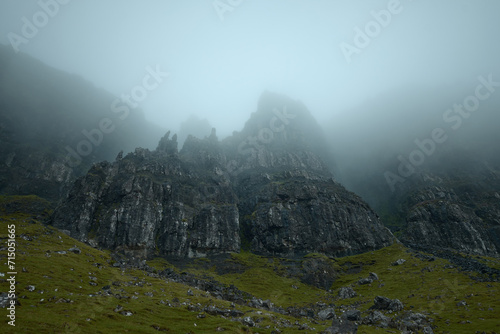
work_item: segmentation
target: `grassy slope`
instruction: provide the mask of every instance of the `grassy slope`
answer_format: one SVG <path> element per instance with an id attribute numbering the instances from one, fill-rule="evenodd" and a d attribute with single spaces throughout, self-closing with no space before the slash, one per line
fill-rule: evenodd
<path id="1" fill-rule="evenodd" d="M 185 285 L 154 278 L 139 270 L 123 270 L 113 267 L 109 253 L 94 249 L 71 238 L 51 227 L 43 226 L 28 214 L 18 213 L 4 214 L 0 218 L 0 238 L 7 238 L 7 224 L 16 223 L 17 253 L 17 292 L 21 305 L 17 307 L 15 329 L 7 325 L 6 310 L 1 308 L 0 332 L 8 333 L 156 333 L 160 330 L 172 333 L 215 333 L 218 326 L 224 328 L 226 333 L 270 333 L 277 321 L 306 323 L 316 331 L 298 330 L 298 326 L 281 330 L 285 333 L 319 332 L 329 326 L 330 321 L 320 322 L 297 319 L 279 314 L 237 305 L 237 309 L 254 318 L 263 318 L 260 327 L 270 326 L 270 329 L 248 327 L 239 322 L 207 314 L 205 318 L 198 318 L 199 311 L 189 311 L 186 304 L 216 305 L 221 308 L 230 308 L 229 303 L 215 298 L 204 292 Z M 381 250 L 350 257 L 328 260 L 340 274 L 329 292 L 303 284 L 297 280 L 279 275 L 284 271 L 279 261 L 247 253 L 233 254 L 229 260 L 247 267 L 243 273 L 218 275 L 208 259 L 195 261 L 186 271 L 211 276 L 222 283 L 231 284 L 260 298 L 267 299 L 282 307 L 301 306 L 318 302 L 335 303 L 340 314 L 342 305 L 354 305 L 363 312 L 373 304 L 373 298 L 378 295 L 401 299 L 406 309 L 426 314 L 435 320 L 435 333 L 451 333 L 500 332 L 498 313 L 500 309 L 500 283 L 479 283 L 450 266 L 448 262 L 440 259 L 430 262 L 417 259 L 401 245 L 396 244 Z M 352 286 L 359 296 L 339 301 L 336 294 L 341 286 Z M 380 279 L 369 285 L 357 285 L 359 278 L 368 276 L 369 272 L 376 272 Z M 360 325 L 359 333 L 394 333 L 394 331 Z M 158 270 L 171 265 L 162 259 L 156 259 L 147 263 Z M 57 254 L 56 251 L 66 251 L 75 245 L 81 249 L 81 254 Z M 102 287 L 110 285 L 113 293 L 129 299 L 103 295 Z M 118 304 L 125 310 L 132 312 L 133 316 L 125 316 L 114 311 Z M 0 253 L 2 258 L 0 272 L 6 272 L 6 250 Z M 391 266 L 392 262 L 400 258 L 407 260 L 402 266 Z M 483 259 L 491 266 L 499 266 L 499 259 Z M 0 279 L 0 291 L 7 291 L 8 283 Z M 467 307 L 455 306 L 461 300 L 466 301 Z M 97 286 L 91 286 L 91 277 L 97 278 Z M 33 284 L 36 289 L 31 293 L 25 288 Z M 194 296 L 186 295 L 189 288 L 194 291 Z M 172 306 L 163 305 L 162 300 L 170 302 Z M 312 253 L 309 257 L 323 257 Z M 144 294 L 153 292 L 153 298 Z M 29 236 L 30 241 L 20 236 Z M 67 304 L 64 299 L 73 301 Z"/>

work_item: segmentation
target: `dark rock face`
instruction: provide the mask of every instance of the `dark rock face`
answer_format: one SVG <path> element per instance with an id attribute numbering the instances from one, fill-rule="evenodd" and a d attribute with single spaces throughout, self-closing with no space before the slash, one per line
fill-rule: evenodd
<path id="1" fill-rule="evenodd" d="M 226 175 L 217 173 L 222 167 L 217 161 L 213 161 L 213 169 L 206 170 L 193 163 L 182 161 L 174 151 L 154 151 L 139 149 L 114 163 L 103 162 L 94 166 L 87 175 L 76 182 L 67 200 L 55 213 L 53 219 L 54 226 L 70 230 L 72 236 L 82 240 L 95 240 L 99 246 L 133 253 L 141 258 L 151 254 L 185 257 L 200 256 L 222 252 L 239 251 L 240 247 L 238 210 L 236 206 L 236 199 Z"/>
<path id="2" fill-rule="evenodd" d="M 468 161 L 468 164 L 460 163 L 460 172 L 446 171 L 440 175 L 431 173 L 424 173 L 415 180 L 417 186 L 407 192 L 403 206 L 406 210 L 406 227 L 401 236 L 402 242 L 419 249 L 452 249 L 471 254 L 497 256 L 500 252 L 500 196 L 497 191 L 500 187 L 500 179 L 497 172 L 486 164 Z"/>
<path id="3" fill-rule="evenodd" d="M 241 208 L 242 222 L 247 228 L 245 236 L 251 243 L 251 249 L 257 253 L 272 254 L 297 255 L 311 252 L 344 255 L 371 250 L 390 241 L 389 235 L 372 210 L 355 195 L 349 192 L 330 178 L 320 178 L 304 171 L 293 173 L 257 173 L 246 176 L 240 176 L 240 182 L 254 190 L 241 196 L 247 206 Z"/>
<path id="4" fill-rule="evenodd" d="M 67 194 L 71 184 L 75 179 L 78 172 L 66 165 L 63 160 L 52 153 L 44 152 L 40 149 L 24 145 L 18 142 L 14 143 L 7 143 L 1 138 L 2 144 L 0 148 L 0 193 L 10 195 L 28 195 L 35 194 L 39 196 L 52 201 L 56 201 Z"/>
<path id="5" fill-rule="evenodd" d="M 321 129 L 302 103 L 280 96 L 265 92 L 260 100 L 258 110 L 254 113 L 241 132 L 223 142 L 226 146 L 235 187 L 239 200 L 243 244 L 248 246 L 253 252 L 269 255 L 297 256 L 312 252 L 318 252 L 333 255 L 348 255 L 375 249 L 391 243 L 393 237 L 380 223 L 375 213 L 356 195 L 345 190 L 341 185 L 334 181 L 325 161 L 332 163 L 333 159 L 325 145 Z"/>
<path id="6" fill-rule="evenodd" d="M 332 255 L 346 255 L 359 253 L 387 246 L 393 241 L 393 235 L 380 223 L 376 214 L 357 196 L 347 191 L 336 182 L 320 156 L 331 159 L 321 140 L 321 130 L 302 103 L 265 92 L 256 111 L 241 132 L 219 142 L 214 130 L 207 139 L 188 137 L 181 151 L 177 151 L 176 137 L 169 138 L 169 134 L 162 138 L 156 151 L 140 149 L 112 163 L 105 162 L 94 165 L 87 175 L 76 182 L 67 199 L 56 211 L 51 222 L 54 226 L 71 231 L 71 235 L 81 240 L 93 240 L 102 247 L 134 252 L 138 256 L 158 255 L 184 257 L 190 257 L 237 251 L 243 246 L 256 253 L 291 257 L 316 252 Z"/>

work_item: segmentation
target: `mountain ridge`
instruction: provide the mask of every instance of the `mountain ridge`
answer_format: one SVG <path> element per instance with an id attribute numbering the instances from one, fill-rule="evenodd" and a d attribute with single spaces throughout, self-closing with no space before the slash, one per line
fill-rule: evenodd
<path id="1" fill-rule="evenodd" d="M 292 257 L 317 252 L 333 255 L 351 255 L 387 246 L 393 242 L 392 234 L 380 223 L 377 215 L 357 196 L 347 191 L 333 179 L 328 167 L 318 154 L 324 153 L 322 144 L 316 138 L 323 138 L 319 127 L 305 107 L 282 95 L 265 92 L 262 97 L 257 111 L 252 114 L 243 131 L 219 142 L 215 132 L 204 139 L 188 137 L 179 153 L 175 134 L 171 139 L 169 133 L 163 137 L 155 151 L 140 148 L 124 157 L 120 157 L 112 163 L 104 162 L 94 165 L 86 176 L 78 180 L 68 197 L 54 213 L 50 223 L 59 228 L 68 230 L 77 239 L 107 248 L 131 251 L 137 256 L 147 257 L 153 254 L 167 256 L 196 257 L 238 251 L 243 247 L 260 254 L 273 254 Z M 248 155 L 242 148 L 242 143 L 252 149 Z M 276 111 L 278 106 L 285 106 L 281 114 Z M 274 131 L 268 138 L 261 134 L 265 132 Z"/>

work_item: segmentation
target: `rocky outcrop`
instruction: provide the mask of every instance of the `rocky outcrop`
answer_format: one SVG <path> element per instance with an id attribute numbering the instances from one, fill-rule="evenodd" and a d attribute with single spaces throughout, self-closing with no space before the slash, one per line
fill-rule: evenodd
<path id="1" fill-rule="evenodd" d="M 297 172 L 265 173 L 265 172 L 240 175 L 238 193 L 243 203 L 240 207 L 242 219 L 242 225 L 245 229 L 244 235 L 254 252 L 265 254 L 278 254 L 288 256 L 296 256 L 312 252 L 318 252 L 326 254 L 347 255 L 372 250 L 391 242 L 390 234 L 380 223 L 375 213 L 359 198 L 342 187 L 331 179 L 317 178 L 304 171 Z"/>
<path id="2" fill-rule="evenodd" d="M 348 255 L 375 249 L 392 242 L 392 237 L 386 228 L 381 225 L 377 216 L 358 196 L 346 190 L 334 180 L 325 160 L 331 163 L 333 159 L 325 144 L 321 129 L 302 102 L 266 92 L 261 98 L 258 110 L 254 113 L 241 132 L 225 141 L 238 148 L 240 154 L 230 156 L 234 165 L 229 164 L 239 202 L 243 243 L 254 252 L 269 255 L 297 256 L 312 252 L 317 252 L 333 255 Z M 228 149 L 229 153 L 235 152 Z"/>
<path id="3" fill-rule="evenodd" d="M 164 136 L 155 151 L 140 149 L 111 163 L 105 162 L 94 165 L 87 175 L 76 182 L 68 198 L 56 211 L 51 222 L 54 226 L 70 231 L 72 236 L 102 247 L 121 250 L 145 257 L 154 254 L 165 256 L 190 257 L 238 251 L 242 247 L 261 254 L 292 257 L 314 252 L 330 255 L 349 255 L 376 249 L 393 243 L 393 235 L 380 223 L 376 214 L 357 196 L 347 191 L 335 181 L 322 158 L 331 159 L 321 140 L 321 130 L 305 107 L 300 103 L 281 96 L 265 92 L 256 111 L 241 132 L 219 143 L 214 130 L 210 136 L 204 139 L 188 137 L 181 151 L 177 151 L 176 137 Z"/>
<path id="4" fill-rule="evenodd" d="M 165 256 L 193 257 L 223 252 L 240 251 L 239 227 L 239 216 L 236 204 L 236 198 L 226 174 L 217 172 L 223 168 L 220 162 L 212 161 L 212 169 L 206 169 L 194 163 L 184 161 L 178 157 L 176 151 L 168 150 L 158 150 L 153 152 L 143 149 L 139 149 L 119 160 L 112 163 L 105 162 L 94 165 L 87 175 L 76 182 L 67 200 L 56 211 L 52 219 L 54 226 L 69 230 L 72 236 L 80 240 L 85 240 L 92 244 L 133 254 L 139 257 L 155 254 Z M 162 142 L 167 147 L 174 147 L 173 142 L 167 145 L 167 139 L 163 137 Z"/>
<path id="5" fill-rule="evenodd" d="M 0 148 L 0 193 L 10 195 L 29 195 L 34 194 L 54 202 L 66 195 L 75 179 L 77 174 L 82 172 L 75 170 L 67 165 L 55 154 L 20 144 L 14 144 L 3 142 Z"/>
<path id="6" fill-rule="evenodd" d="M 500 187 L 500 180 L 498 171 L 487 165 L 478 161 L 473 163 L 474 168 L 467 170 L 464 163 L 459 165 L 460 172 L 423 173 L 416 178 L 414 187 L 408 189 L 402 205 L 405 211 L 406 227 L 400 238 L 404 243 L 419 249 L 451 249 L 470 254 L 496 256 L 500 253 L 500 196 L 497 191 Z"/>

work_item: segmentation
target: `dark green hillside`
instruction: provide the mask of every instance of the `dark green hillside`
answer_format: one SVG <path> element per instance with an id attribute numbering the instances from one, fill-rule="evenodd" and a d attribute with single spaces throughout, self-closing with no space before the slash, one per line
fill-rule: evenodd
<path id="1" fill-rule="evenodd" d="M 358 325 L 358 333 L 396 333 L 411 312 L 415 328 L 432 327 L 434 333 L 500 333 L 498 319 L 500 284 L 493 268 L 483 274 L 473 271 L 464 271 L 455 264 L 459 258 L 500 270 L 499 259 L 454 254 L 453 262 L 410 250 L 397 244 L 372 252 L 344 258 L 329 258 L 319 254 L 311 254 L 295 260 L 259 256 L 245 252 L 223 256 L 178 262 L 157 258 L 146 263 L 121 260 L 118 256 L 92 248 L 69 237 L 56 229 L 43 225 L 45 202 L 34 197 L 2 197 L 1 202 L 1 239 L 7 240 L 7 225 L 15 224 L 17 245 L 16 255 L 17 285 L 16 327 L 7 326 L 5 315 L 1 325 L 3 333 L 214 333 L 220 331 L 228 333 L 318 333 L 327 329 L 332 323 L 332 308 L 338 320 L 355 309 L 360 311 L 361 320 L 352 322 Z M 398 311 L 379 310 L 384 317 L 377 320 L 370 309 L 378 295 L 403 302 L 403 309 Z M 343 300 L 339 296 L 340 290 L 345 294 L 351 288 L 357 295 Z M 6 249 L 2 248 L 2 273 L 6 272 Z M 1 277 L 1 291 L 8 291 L 7 277 Z M 359 280 L 374 277 L 371 273 L 375 273 L 379 280 Z M 399 265 L 394 264 L 399 259 L 406 260 Z"/>

